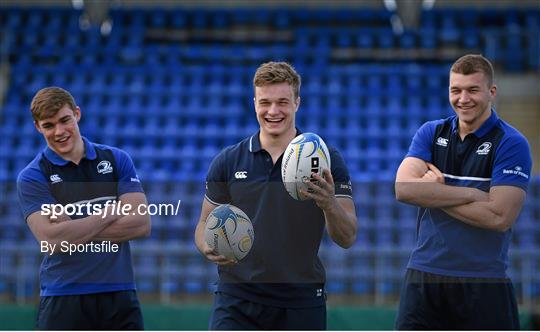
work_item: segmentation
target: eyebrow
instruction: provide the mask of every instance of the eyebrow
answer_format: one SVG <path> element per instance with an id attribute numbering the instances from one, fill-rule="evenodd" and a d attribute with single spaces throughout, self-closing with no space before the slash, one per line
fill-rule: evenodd
<path id="1" fill-rule="evenodd" d="M 47 126 L 51 125 L 52 127 L 53 123 L 49 121 L 46 122 L 42 123 L 41 126 Z M 59 119 L 59 121 L 64 121 L 69 119 L 71 117 L 68 115 L 65 116 Z"/>
<path id="2" fill-rule="evenodd" d="M 452 90 L 457 89 L 466 89 L 468 90 L 476 88 L 480 88 L 480 86 L 478 85 L 473 85 L 471 86 L 462 87 L 458 86 L 450 86 L 451 91 Z"/>
<path id="3" fill-rule="evenodd" d="M 259 102 L 270 102 L 270 99 L 266 98 L 263 98 L 259 99 Z M 288 101 L 291 99 L 287 98 L 283 97 L 284 98 L 280 98 L 276 101 L 280 102 L 283 101 Z"/>

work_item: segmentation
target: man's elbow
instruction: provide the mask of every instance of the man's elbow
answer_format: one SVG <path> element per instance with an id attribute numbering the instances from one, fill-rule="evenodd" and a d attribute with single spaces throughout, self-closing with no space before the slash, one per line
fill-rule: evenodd
<path id="1" fill-rule="evenodd" d="M 137 238 L 143 238 L 150 237 L 151 233 L 151 221 L 149 217 L 147 216 L 145 219 L 145 220 L 144 224 L 141 225 L 138 230 Z"/>
<path id="2" fill-rule="evenodd" d="M 349 234 L 338 241 L 335 242 L 341 247 L 345 249 L 352 247 L 352 245 L 356 242 L 357 236 L 357 227 L 353 227 L 355 228 Z M 356 218 L 355 220 L 355 226 L 356 224 Z"/>
<path id="3" fill-rule="evenodd" d="M 410 190 L 407 189 L 407 184 L 402 182 L 396 182 L 395 185 L 395 197 L 397 201 L 405 203 L 410 203 L 412 198 L 410 194 Z"/>
<path id="4" fill-rule="evenodd" d="M 513 220 L 507 217 L 503 216 L 496 216 L 498 217 L 494 218 L 494 222 L 492 225 L 492 230 L 503 233 L 510 229 L 511 228 L 513 224 Z"/>
<path id="5" fill-rule="evenodd" d="M 141 233 L 141 238 L 146 238 L 151 236 L 151 229 L 150 227 L 146 227 Z"/>
<path id="6" fill-rule="evenodd" d="M 144 226 L 143 231 L 142 237 L 150 237 L 151 233 L 151 222 L 149 217 L 148 219 Z"/>
<path id="7" fill-rule="evenodd" d="M 345 239 L 339 243 L 337 244 L 344 249 L 349 249 L 355 243 L 356 239 L 356 234 L 355 234 Z"/>

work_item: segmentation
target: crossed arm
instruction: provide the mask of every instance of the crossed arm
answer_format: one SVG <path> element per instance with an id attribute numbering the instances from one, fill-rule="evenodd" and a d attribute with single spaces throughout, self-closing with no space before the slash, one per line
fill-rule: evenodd
<path id="1" fill-rule="evenodd" d="M 136 208 L 141 205 L 148 205 L 145 194 L 141 193 L 127 193 L 119 197 L 119 200 L 123 205 L 130 204 L 131 208 L 125 215 L 121 216 L 114 222 L 97 234 L 93 240 L 117 242 L 124 242 L 132 239 L 150 236 L 151 230 L 150 216 L 148 214 L 140 215 Z"/>
<path id="2" fill-rule="evenodd" d="M 132 208 L 127 215 L 122 216 L 114 215 L 111 210 L 108 210 L 105 216 L 101 215 L 91 215 L 82 219 L 71 220 L 67 215 L 59 216 L 58 220 L 53 220 L 37 211 L 28 216 L 27 222 L 33 234 L 38 241 L 46 241 L 50 244 L 59 244 L 63 241 L 67 241 L 74 244 L 86 243 L 92 240 L 108 240 L 114 242 L 122 242 L 141 237 L 149 236 L 150 232 L 150 217 L 147 215 L 141 215 L 137 214 L 136 207 L 140 204 L 147 204 L 146 197 L 143 193 L 127 193 L 118 198 L 122 204 L 131 204 Z"/>
<path id="3" fill-rule="evenodd" d="M 435 166 L 420 159 L 412 157 L 404 159 L 397 172 L 395 185 L 396 199 L 402 202 L 428 208 L 439 208 L 451 216 L 469 225 L 495 231 L 504 232 L 513 225 L 525 200 L 525 192 L 520 188 L 512 186 L 493 186 L 488 193 L 475 188 L 460 187 L 445 185 L 444 176 Z"/>

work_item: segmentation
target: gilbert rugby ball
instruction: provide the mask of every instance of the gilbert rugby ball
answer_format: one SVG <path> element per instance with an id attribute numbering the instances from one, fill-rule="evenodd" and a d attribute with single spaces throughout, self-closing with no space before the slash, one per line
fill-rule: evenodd
<path id="1" fill-rule="evenodd" d="M 239 261 L 248 254 L 252 247 L 254 239 L 254 232 L 252 224 L 248 216 L 243 211 L 236 207 L 231 205 L 220 205 L 213 210 L 206 219 L 205 230 L 205 242 L 220 255 Z"/>
<path id="2" fill-rule="evenodd" d="M 331 164 L 329 151 L 324 141 L 317 135 L 313 133 L 305 133 L 298 136 L 291 141 L 285 151 L 283 156 L 281 172 L 283 182 L 288 193 L 296 200 L 304 200 L 308 199 L 305 195 L 301 194 L 299 190 L 307 190 L 308 188 L 303 179 L 308 179 L 312 180 L 311 174 L 316 173 L 323 177 L 323 169 L 331 169 Z"/>

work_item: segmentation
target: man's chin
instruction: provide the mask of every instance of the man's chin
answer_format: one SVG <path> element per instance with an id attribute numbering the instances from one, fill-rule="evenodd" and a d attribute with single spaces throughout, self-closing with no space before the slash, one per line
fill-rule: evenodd
<path id="1" fill-rule="evenodd" d="M 279 135 L 283 133 L 284 132 L 284 128 L 282 126 L 276 127 L 269 127 L 265 126 L 264 129 L 265 133 L 266 133 L 270 135 Z"/>
<path id="2" fill-rule="evenodd" d="M 56 153 L 62 155 L 68 154 L 72 149 L 72 146 L 70 145 L 68 146 L 64 146 L 58 147 L 60 146 L 55 146 L 53 150 L 55 150 Z"/>
<path id="3" fill-rule="evenodd" d="M 264 130 L 264 134 L 269 135 L 267 136 L 277 137 L 281 135 L 282 133 L 281 131 L 271 130 Z"/>

